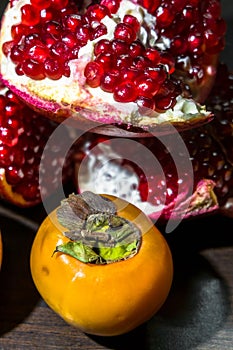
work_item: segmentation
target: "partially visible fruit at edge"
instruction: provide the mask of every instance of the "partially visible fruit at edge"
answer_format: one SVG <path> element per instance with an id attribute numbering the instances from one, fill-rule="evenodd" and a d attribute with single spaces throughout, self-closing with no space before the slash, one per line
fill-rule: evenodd
<path id="1" fill-rule="evenodd" d="M 62 138 L 60 144 L 49 152 L 49 156 L 46 160 L 50 170 L 52 165 L 53 171 L 46 171 L 46 163 L 43 164 L 43 179 L 39 185 L 39 169 L 42 155 L 45 146 L 50 136 L 58 125 L 43 116 L 37 114 L 20 101 L 17 96 L 8 89 L 1 85 L 0 92 L 0 197 L 20 207 L 28 207 L 33 206 L 41 202 L 41 192 L 45 198 L 53 193 L 61 184 L 60 174 L 59 170 L 63 164 L 64 159 L 63 154 L 63 142 Z M 66 181 L 71 174 L 72 168 L 68 157 L 65 164 L 62 177 L 62 181 Z"/>
<path id="2" fill-rule="evenodd" d="M 205 126 L 180 133 L 189 153 L 189 158 L 192 163 L 194 178 L 190 179 L 184 168 L 179 179 L 176 171 L 178 166 L 165 146 L 167 142 L 162 145 L 156 138 L 138 139 L 133 143 L 127 143 L 127 150 L 120 147 L 120 142 L 113 144 L 114 138 L 102 137 L 90 134 L 79 140 L 76 155 L 76 184 L 78 191 L 89 190 L 117 195 L 130 201 L 142 208 L 146 208 L 148 215 L 155 219 L 159 217 L 161 221 L 166 220 L 173 214 L 173 218 L 192 217 L 209 213 L 220 212 L 233 218 L 233 74 L 229 73 L 226 66 L 221 64 L 218 69 L 216 82 L 207 102 L 208 107 L 213 111 L 215 116 L 214 120 Z M 145 175 L 140 167 L 130 161 L 140 150 L 141 144 L 152 151 L 153 155 L 161 165 L 165 179 L 161 178 L 161 174 L 153 173 L 153 160 L 150 155 L 143 154 L 143 161 L 144 168 L 149 170 Z M 191 197 L 187 197 L 188 189 L 194 184 Z M 178 190 L 182 189 L 182 194 L 177 198 Z M 174 207 L 177 200 L 179 202 L 174 213 Z M 127 160 L 123 158 L 127 152 Z M 189 201 L 188 207 L 184 206 Z M 164 208 L 160 207 L 163 202 Z"/>

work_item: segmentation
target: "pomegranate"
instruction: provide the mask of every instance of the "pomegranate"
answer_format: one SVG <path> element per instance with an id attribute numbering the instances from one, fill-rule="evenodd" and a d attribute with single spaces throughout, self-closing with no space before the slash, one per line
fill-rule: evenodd
<path id="1" fill-rule="evenodd" d="M 187 130 L 179 134 L 173 143 L 169 142 L 176 136 L 171 134 L 158 138 L 157 137 L 132 139 L 101 136 L 89 133 L 81 137 L 78 141 L 76 153 L 76 187 L 79 192 L 90 190 L 102 193 L 113 194 L 126 199 L 142 209 L 154 220 L 168 221 L 171 217 L 176 220 L 219 211 L 233 217 L 233 131 L 232 127 L 233 117 L 233 75 L 229 73 L 225 65 L 221 64 L 218 69 L 216 82 L 207 101 L 209 107 L 215 115 L 215 119 L 206 125 L 192 130 Z M 179 158 L 174 158 L 176 154 L 180 154 Z M 173 149 L 169 146 L 173 144 Z"/>
<path id="2" fill-rule="evenodd" d="M 49 137 L 55 129 L 57 125 L 56 123 L 39 115 L 21 102 L 17 96 L 8 89 L 2 86 L 0 92 L 0 197 L 20 207 L 29 207 L 40 203 L 42 191 L 44 198 L 52 194 L 60 185 L 60 180 L 58 172 L 62 165 L 64 160 L 61 151 L 63 147 L 62 141 L 55 149 L 50 150 L 50 156 L 47 160 L 53 167 L 53 173 L 46 172 L 46 167 L 40 171 L 45 173 L 39 184 L 39 168 L 43 151 Z M 69 156 L 64 167 L 64 174 L 63 178 L 64 182 L 70 177 L 72 169 Z"/>
<path id="3" fill-rule="evenodd" d="M 3 17 L 1 33 L 1 55 L 0 60 L 2 81 L 33 108 L 59 122 L 70 116 L 76 118 L 78 128 L 99 126 L 94 131 L 107 134 L 117 134 L 140 135 L 170 123 L 181 129 L 190 128 L 210 120 L 211 114 L 202 106 L 214 80 L 218 55 L 224 46 L 225 23 L 221 16 L 220 0 L 151 1 L 141 0 L 102 0 L 89 4 L 81 2 L 81 10 L 73 0 L 56 1 L 52 0 L 12 0 L 7 8 Z"/>

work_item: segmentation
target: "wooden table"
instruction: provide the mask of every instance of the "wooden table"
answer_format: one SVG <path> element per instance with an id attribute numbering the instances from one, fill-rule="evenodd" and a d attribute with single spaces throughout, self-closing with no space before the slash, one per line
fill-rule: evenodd
<path id="1" fill-rule="evenodd" d="M 192 221 L 182 222 L 174 232 L 165 236 L 171 248 L 174 260 L 175 273 L 172 288 L 168 298 L 164 305 L 157 314 L 151 320 L 135 330 L 123 336 L 107 338 L 87 335 L 68 325 L 48 307 L 39 295 L 31 279 L 29 264 L 30 249 L 38 226 L 45 214 L 41 206 L 28 210 L 20 210 L 0 202 L 0 225 L 2 230 L 4 249 L 4 257 L 0 279 L 0 350 L 51 350 L 55 349 L 68 350 L 99 350 L 103 349 L 126 350 L 130 349 L 151 350 L 185 350 L 189 349 L 202 350 L 233 350 L 233 219 L 219 216 L 213 216 Z M 228 29 L 226 49 L 223 56 L 233 70 L 233 48 L 232 44 L 233 30 L 233 11 L 232 0 L 222 0 L 224 15 L 228 22 Z M 0 1 L 0 15 L 8 1 Z"/>

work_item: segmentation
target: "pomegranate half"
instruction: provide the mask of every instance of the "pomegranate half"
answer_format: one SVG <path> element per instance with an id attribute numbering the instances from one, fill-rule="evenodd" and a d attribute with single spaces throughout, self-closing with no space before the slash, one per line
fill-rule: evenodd
<path id="1" fill-rule="evenodd" d="M 83 2 L 78 6 L 75 1 L 69 0 L 58 1 L 54 0 L 11 0 L 5 11 L 2 22 L 0 44 L 0 64 L 2 81 L 35 110 L 59 122 L 70 116 L 77 120 L 77 127 L 85 130 L 95 127 L 94 131 L 112 135 L 116 134 L 141 136 L 148 132 L 160 131 L 166 133 L 166 124 L 171 123 L 180 129 L 186 129 L 209 121 L 211 114 L 197 102 L 203 103 L 214 81 L 219 53 L 224 46 L 225 23 L 221 17 L 221 9 L 219 0 L 193 0 L 177 1 L 159 0 L 155 1 L 137 0 L 103 0 L 91 4 Z"/>

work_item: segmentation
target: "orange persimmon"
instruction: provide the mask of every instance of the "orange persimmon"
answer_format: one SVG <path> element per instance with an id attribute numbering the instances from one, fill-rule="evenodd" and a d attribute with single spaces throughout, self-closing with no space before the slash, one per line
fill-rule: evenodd
<path id="1" fill-rule="evenodd" d="M 166 240 L 146 215 L 133 205 L 121 199 L 107 195 L 97 195 L 107 202 L 115 204 L 117 216 L 133 224 L 140 232 L 140 244 L 133 256 L 124 257 L 123 259 L 107 263 L 84 262 L 79 260 L 67 253 L 56 248 L 66 246 L 71 239 L 64 235 L 65 228 L 58 219 L 58 210 L 61 206 L 48 215 L 40 227 L 36 235 L 32 246 L 30 263 L 33 280 L 39 292 L 47 304 L 68 323 L 87 333 L 105 336 L 111 336 L 126 333 L 148 320 L 157 312 L 167 298 L 172 283 L 173 273 L 173 265 L 171 253 Z M 69 215 L 65 214 L 65 222 Z M 98 234 L 102 230 L 98 229 Z"/>

